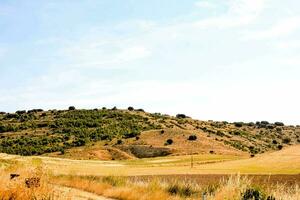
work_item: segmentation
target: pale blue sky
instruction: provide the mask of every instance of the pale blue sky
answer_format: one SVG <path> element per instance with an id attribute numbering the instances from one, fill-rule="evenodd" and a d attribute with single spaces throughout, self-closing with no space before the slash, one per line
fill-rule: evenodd
<path id="1" fill-rule="evenodd" d="M 132 106 L 152 112 L 159 112 L 171 114 L 184 113 L 198 119 L 206 119 L 236 121 L 254 121 L 258 120 L 281 121 L 292 124 L 300 124 L 300 96 L 299 92 L 300 78 L 300 2 L 296 0 L 180 0 L 53 0 L 46 1 L 30 0 L 0 0 L 0 110 L 10 112 L 21 109 L 41 108 L 45 109 L 64 108 L 73 105 L 79 108 L 111 107 L 116 106 L 122 108 Z"/>

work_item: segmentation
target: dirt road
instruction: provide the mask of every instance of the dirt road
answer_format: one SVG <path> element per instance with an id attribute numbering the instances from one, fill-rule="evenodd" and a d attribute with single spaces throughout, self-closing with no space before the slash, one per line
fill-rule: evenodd
<path id="1" fill-rule="evenodd" d="M 63 186 L 58 185 L 54 185 L 56 186 L 53 186 L 55 191 L 55 199 L 60 200 L 113 200 L 113 199 L 100 196 L 97 195 L 92 193 L 77 189 Z"/>

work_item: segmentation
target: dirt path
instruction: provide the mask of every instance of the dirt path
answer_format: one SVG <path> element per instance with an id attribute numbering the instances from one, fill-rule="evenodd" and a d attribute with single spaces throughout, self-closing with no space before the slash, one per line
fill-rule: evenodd
<path id="1" fill-rule="evenodd" d="M 56 198 L 54 199 L 69 200 L 113 200 L 113 199 L 100 196 L 97 195 L 92 193 L 77 189 L 63 186 L 57 185 L 55 185 L 53 186 L 56 194 L 55 195 Z"/>

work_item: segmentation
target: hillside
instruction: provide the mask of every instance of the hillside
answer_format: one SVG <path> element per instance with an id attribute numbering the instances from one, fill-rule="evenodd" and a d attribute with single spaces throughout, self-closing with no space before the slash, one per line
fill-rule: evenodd
<path id="1" fill-rule="evenodd" d="M 38 109 L 27 111 L 18 111 L 14 113 L 0 113 L 0 152 L 11 154 L 28 155 L 44 155 L 74 158 L 89 159 L 112 160 L 142 158 L 172 155 L 179 155 L 209 153 L 214 154 L 240 155 L 261 153 L 272 150 L 277 150 L 289 145 L 300 143 L 300 126 L 286 126 L 279 121 L 273 124 L 266 121 L 251 123 L 237 122 L 233 123 L 195 120 L 181 114 L 174 117 L 157 113 L 146 113 L 142 109 L 136 110 L 131 107 L 127 110 L 111 109 L 76 110 L 73 106 L 68 110 L 55 110 L 45 111 Z"/>

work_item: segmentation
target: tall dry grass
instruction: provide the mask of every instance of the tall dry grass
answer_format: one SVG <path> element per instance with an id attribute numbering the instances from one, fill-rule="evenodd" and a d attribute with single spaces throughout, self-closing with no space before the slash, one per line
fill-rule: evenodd
<path id="1" fill-rule="evenodd" d="M 268 189 L 268 193 L 275 197 L 276 200 L 300 200 L 300 189 L 299 185 L 289 186 L 285 185 L 281 185 L 279 184 L 274 187 L 270 189 Z"/>
<path id="2" fill-rule="evenodd" d="M 126 178 L 120 177 L 114 177 L 106 177 L 100 180 L 98 179 L 92 180 L 94 179 L 87 179 L 79 177 L 57 177 L 51 180 L 53 183 L 69 187 L 71 187 L 83 190 L 107 197 L 116 199 L 129 200 L 165 200 L 169 199 L 171 200 L 175 200 L 178 198 L 173 197 L 164 190 L 156 183 L 149 183 L 143 186 L 136 184 L 132 184 L 127 181 Z"/>
<path id="3" fill-rule="evenodd" d="M 248 190 L 256 191 L 257 194 L 259 194 L 259 199 L 264 200 L 292 200 L 300 200 L 300 189 L 298 185 L 290 186 L 283 184 L 279 184 L 273 185 L 273 184 L 262 186 L 253 185 L 250 179 L 244 176 L 242 177 L 239 175 L 235 175 L 226 180 L 222 180 L 218 188 L 214 191 L 208 195 L 208 200 L 235 200 L 246 199 L 245 194 Z"/>
<path id="4" fill-rule="evenodd" d="M 9 165 L 5 166 L 0 169 L 0 200 L 31 200 L 33 199 L 38 200 L 49 200 L 54 199 L 53 191 L 48 183 L 48 176 L 43 170 L 42 166 L 36 166 L 36 159 L 28 166 L 24 166 L 17 162 L 9 163 Z M 28 188 L 25 183 L 25 178 L 32 178 L 34 177 L 40 179 L 40 187 L 34 187 Z M 13 179 L 9 178 L 12 173 L 21 175 Z"/>
<path id="5" fill-rule="evenodd" d="M 252 191 L 256 192 L 259 196 L 259 200 L 265 200 L 274 198 L 277 200 L 300 200 L 300 190 L 298 186 L 291 187 L 286 185 L 264 186 L 265 187 L 254 186 L 248 177 L 238 175 L 234 175 L 229 178 L 222 180 L 219 184 L 215 185 L 205 186 L 185 180 L 178 180 L 170 182 L 165 182 L 158 178 L 147 180 L 134 180 L 123 177 L 116 177 L 112 176 L 106 177 L 93 177 L 67 176 L 55 177 L 52 181 L 56 184 L 58 184 L 83 190 L 107 197 L 125 200 L 159 200 L 200 199 L 205 192 L 207 200 L 232 200 L 251 199 L 244 194 L 251 194 Z"/>

